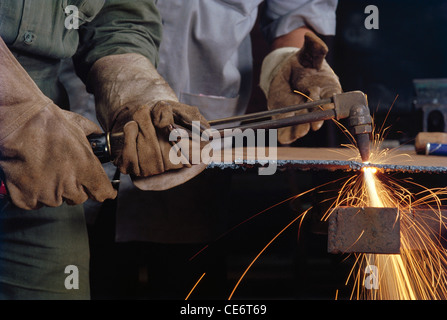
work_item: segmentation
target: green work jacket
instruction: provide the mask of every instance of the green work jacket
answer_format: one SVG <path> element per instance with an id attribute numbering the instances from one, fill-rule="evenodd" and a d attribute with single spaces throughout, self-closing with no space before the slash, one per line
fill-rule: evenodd
<path id="1" fill-rule="evenodd" d="M 155 66 L 158 60 L 158 49 L 161 39 L 161 20 L 153 0 L 53 0 L 1 0 L 0 5 L 0 35 L 18 60 L 43 92 L 60 106 L 64 107 L 68 106 L 66 95 L 58 80 L 58 72 L 61 60 L 73 57 L 78 75 L 85 81 L 89 70 L 93 63 L 100 58 L 108 55 L 126 53 L 139 53 L 149 58 Z"/>

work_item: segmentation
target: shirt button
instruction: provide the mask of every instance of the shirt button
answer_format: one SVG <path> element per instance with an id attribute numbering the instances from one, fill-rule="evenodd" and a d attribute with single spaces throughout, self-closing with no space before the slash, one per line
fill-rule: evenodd
<path id="1" fill-rule="evenodd" d="M 24 34 L 24 43 L 28 45 L 31 45 L 34 41 L 36 37 L 35 34 L 29 31 L 26 31 Z"/>

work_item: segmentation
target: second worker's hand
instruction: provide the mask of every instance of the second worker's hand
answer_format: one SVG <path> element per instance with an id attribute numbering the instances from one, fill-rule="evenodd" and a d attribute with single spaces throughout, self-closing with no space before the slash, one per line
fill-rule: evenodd
<path id="1" fill-rule="evenodd" d="M 300 104 L 309 101 L 314 101 L 331 97 L 335 94 L 341 93 L 342 89 L 338 77 L 331 68 L 325 59 L 328 49 L 324 42 L 314 34 L 309 32 L 305 34 L 304 46 L 301 49 L 290 47 L 279 48 L 273 51 L 264 59 L 261 72 L 261 86 L 267 98 L 268 109 L 279 109 L 291 105 Z M 322 127 L 323 121 L 319 121 L 312 123 L 307 123 L 289 127 L 282 128 L 278 130 L 278 141 L 283 144 L 289 144 L 306 135 L 311 128 L 314 132 Z M 292 117 L 294 113 L 291 114 L 282 114 L 275 117 L 277 118 Z M 301 114 L 313 111 L 305 109 L 295 112 L 295 114 Z M 324 109 L 331 107 L 326 105 L 320 107 Z"/>

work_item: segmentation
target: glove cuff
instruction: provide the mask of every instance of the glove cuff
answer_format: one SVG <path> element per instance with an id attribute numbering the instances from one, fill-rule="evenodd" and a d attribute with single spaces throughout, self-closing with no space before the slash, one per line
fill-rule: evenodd
<path id="1" fill-rule="evenodd" d="M 94 94 L 98 119 L 105 130 L 109 132 L 117 116 L 126 108 L 131 113 L 143 105 L 152 106 L 158 101 L 163 100 L 178 101 L 174 92 L 152 64 L 147 58 L 139 54 L 133 53 L 127 53 L 125 54 L 113 55 L 104 57 L 95 62 L 90 71 L 88 77 L 87 87 L 88 91 Z"/>
<path id="2" fill-rule="evenodd" d="M 262 64 L 261 68 L 260 77 L 260 87 L 264 93 L 267 99 L 270 86 L 273 79 L 278 73 L 283 65 L 289 58 L 297 53 L 301 49 L 296 47 L 283 47 L 274 50 L 265 57 Z"/>
<path id="3" fill-rule="evenodd" d="M 53 102 L 49 98 L 45 96 L 11 52 L 0 36 L 0 63 L 1 67 L 0 80 L 0 142 L 17 129 L 24 125 L 39 112 Z"/>

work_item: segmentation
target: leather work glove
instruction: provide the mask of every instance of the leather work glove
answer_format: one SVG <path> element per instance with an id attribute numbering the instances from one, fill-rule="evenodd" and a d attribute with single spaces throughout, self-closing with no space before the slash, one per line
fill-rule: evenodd
<path id="1" fill-rule="evenodd" d="M 115 157 L 114 164 L 120 169 L 121 173 L 131 175 L 134 184 L 142 190 L 165 190 L 185 182 L 198 174 L 206 168 L 206 164 L 191 161 L 193 142 L 198 144 L 197 150 L 202 149 L 206 143 L 201 142 L 199 137 L 193 137 L 188 143 L 178 150 L 183 160 L 177 164 L 170 160 L 170 152 L 174 145 L 178 146 L 176 141 L 168 141 L 171 131 L 179 129 L 191 131 L 193 120 L 201 124 L 197 131 L 209 128 L 207 121 L 199 112 L 198 108 L 179 103 L 175 94 L 168 84 L 158 73 L 150 61 L 144 56 L 134 53 L 127 53 L 103 57 L 96 61 L 89 72 L 87 84 L 88 90 L 95 95 L 96 106 L 98 119 L 106 132 L 115 133 L 124 132 L 124 138 L 121 146 L 112 147 L 112 153 Z"/>
<path id="2" fill-rule="evenodd" d="M 276 49 L 266 56 L 262 64 L 260 80 L 260 86 L 266 97 L 269 110 L 285 107 L 291 105 L 307 102 L 307 98 L 298 92 L 305 94 L 312 101 L 328 98 L 335 94 L 343 92 L 338 77 L 329 66 L 325 59 L 328 49 L 324 42 L 315 35 L 310 33 L 306 33 L 305 38 L 305 42 L 302 49 L 289 47 Z M 278 131 L 278 141 L 283 144 L 289 144 L 304 136 L 309 132 L 310 128 L 315 131 L 321 128 L 323 121 L 310 123 L 302 124 L 290 127 L 280 128 Z M 292 113 L 276 115 L 274 118 L 279 119 L 309 112 L 311 111 L 304 109 Z M 330 108 L 330 105 L 324 105 L 322 109 Z"/>
<path id="3" fill-rule="evenodd" d="M 91 133 L 101 133 L 101 129 L 93 123 L 79 115 L 61 109 L 43 94 L 12 54 L 0 37 L 0 165 L 11 200 L 16 206 L 26 210 L 36 209 L 43 206 L 58 206 L 65 202 L 72 205 L 82 203 L 89 198 L 102 202 L 106 199 L 115 197 L 116 193 L 109 180 L 100 162 L 95 156 L 87 139 Z"/>

